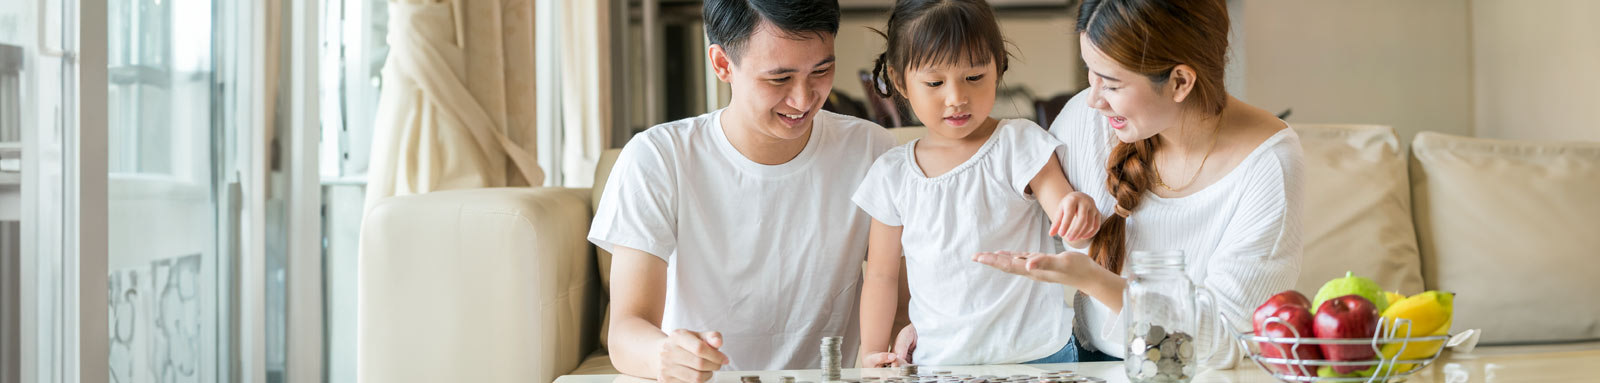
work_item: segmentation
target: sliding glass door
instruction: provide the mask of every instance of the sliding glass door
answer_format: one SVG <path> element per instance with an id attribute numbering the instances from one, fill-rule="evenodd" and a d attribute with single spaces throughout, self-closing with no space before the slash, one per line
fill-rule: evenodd
<path id="1" fill-rule="evenodd" d="M 219 243 L 219 224 L 230 210 L 220 206 L 226 184 L 220 172 L 233 152 L 217 138 L 221 120 L 215 112 L 219 83 L 214 70 L 219 57 L 214 55 L 213 0 L 108 0 L 107 89 L 108 145 L 108 285 L 110 336 L 108 360 L 111 382 L 214 382 L 228 380 L 229 295 L 231 256 Z"/>

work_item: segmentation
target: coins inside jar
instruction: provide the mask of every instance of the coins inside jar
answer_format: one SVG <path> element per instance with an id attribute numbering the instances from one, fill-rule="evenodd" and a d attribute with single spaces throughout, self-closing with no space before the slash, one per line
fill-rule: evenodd
<path id="1" fill-rule="evenodd" d="M 1195 357 L 1193 338 L 1190 334 L 1172 330 L 1160 325 L 1140 322 L 1130 325 L 1130 337 L 1125 364 L 1129 379 L 1134 382 L 1187 382 L 1193 378 Z"/>

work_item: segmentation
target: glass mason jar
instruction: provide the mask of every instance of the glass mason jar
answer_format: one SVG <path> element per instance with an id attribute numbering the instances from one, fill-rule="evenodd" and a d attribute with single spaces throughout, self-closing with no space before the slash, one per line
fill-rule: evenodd
<path id="1" fill-rule="evenodd" d="M 1185 260 L 1182 250 L 1162 251 L 1132 251 L 1129 260 L 1130 271 L 1124 297 L 1123 315 L 1127 325 L 1125 369 L 1129 380 L 1134 383 L 1155 382 L 1189 382 L 1197 372 L 1197 356 L 1199 352 L 1194 336 L 1197 332 L 1197 324 L 1194 285 L 1185 272 Z"/>

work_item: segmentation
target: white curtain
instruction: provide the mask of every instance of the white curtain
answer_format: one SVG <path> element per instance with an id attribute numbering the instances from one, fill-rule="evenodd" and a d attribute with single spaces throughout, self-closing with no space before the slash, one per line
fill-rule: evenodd
<path id="1" fill-rule="evenodd" d="M 595 167 L 602 153 L 610 145 L 610 132 L 613 125 L 611 90 L 610 20 L 611 12 L 609 1 L 563 1 L 556 4 L 559 13 L 555 47 L 562 52 L 557 66 L 561 83 L 557 91 L 561 109 L 559 127 L 552 127 L 561 131 L 561 171 L 560 185 L 570 187 L 592 187 Z"/>
<path id="2" fill-rule="evenodd" d="M 544 184 L 544 173 L 535 159 L 536 154 L 533 41 L 533 4 L 527 0 L 390 0 L 389 53 L 383 72 L 383 85 L 374 125 L 373 146 L 367 186 L 366 208 L 387 197 L 440 190 Z"/>

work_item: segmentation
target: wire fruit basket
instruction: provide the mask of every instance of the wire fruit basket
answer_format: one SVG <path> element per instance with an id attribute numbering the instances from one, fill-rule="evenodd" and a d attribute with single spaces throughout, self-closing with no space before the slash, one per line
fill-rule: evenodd
<path id="1" fill-rule="evenodd" d="M 1248 357 L 1266 372 L 1281 382 L 1360 382 L 1375 383 L 1400 382 L 1416 372 L 1421 371 L 1437 359 L 1445 348 L 1454 348 L 1458 352 L 1468 352 L 1475 346 L 1480 331 L 1475 329 L 1466 330 L 1454 335 L 1415 336 L 1410 330 L 1410 321 L 1405 319 L 1386 319 L 1378 321 L 1372 338 L 1348 339 L 1323 339 L 1300 333 L 1279 318 L 1271 317 L 1263 325 L 1281 323 L 1289 329 L 1294 337 L 1278 337 L 1258 336 L 1253 331 L 1233 332 L 1234 338 L 1247 353 Z M 1364 360 L 1334 360 L 1323 358 L 1300 359 L 1300 351 L 1309 348 L 1320 348 L 1324 346 L 1369 347 L 1375 357 Z M 1342 367 L 1366 373 L 1357 375 L 1319 376 L 1318 369 L 1325 367 Z M 1223 323 L 1234 324 L 1226 315 L 1221 315 Z M 1418 358 L 1416 350 L 1426 350 Z M 1392 349 L 1385 353 L 1385 347 Z"/>

